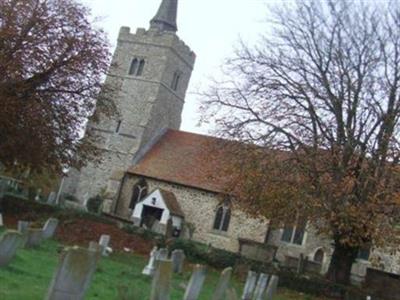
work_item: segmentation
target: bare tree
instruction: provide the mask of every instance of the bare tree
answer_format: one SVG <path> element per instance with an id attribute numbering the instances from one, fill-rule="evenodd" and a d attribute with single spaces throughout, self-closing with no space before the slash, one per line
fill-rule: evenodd
<path id="1" fill-rule="evenodd" d="M 93 114 L 95 106 L 98 114 L 112 114 L 116 111 L 113 102 L 106 96 L 111 90 L 102 84 L 109 65 L 110 59 L 109 45 L 104 32 L 91 24 L 89 9 L 72 0 L 1 0 L 0 6 L 0 162 L 8 166 L 18 165 L 35 170 L 52 170 L 58 172 L 65 166 L 80 166 L 90 159 L 96 159 L 98 151 L 94 145 L 95 137 L 90 135 L 84 140 L 80 140 L 85 120 Z"/>
<path id="2" fill-rule="evenodd" d="M 400 7 L 397 1 L 375 5 L 359 1 L 333 1 L 322 2 L 316 1 L 299 1 L 291 7 L 280 7 L 275 11 L 273 23 L 274 32 L 253 48 L 242 43 L 235 56 L 226 63 L 227 79 L 212 86 L 204 96 L 204 117 L 217 123 L 218 132 L 223 136 L 262 147 L 246 147 L 245 153 L 236 146 L 236 159 L 241 156 L 240 163 L 232 163 L 240 175 L 237 181 L 233 180 L 231 191 L 237 195 L 250 213 L 262 213 L 269 218 L 282 222 L 292 219 L 296 215 L 304 215 L 321 236 L 332 238 L 334 250 L 328 273 L 329 278 L 340 283 L 348 283 L 352 264 L 360 247 L 371 246 L 382 247 L 396 241 L 396 213 L 399 203 L 399 174 L 400 60 Z"/>

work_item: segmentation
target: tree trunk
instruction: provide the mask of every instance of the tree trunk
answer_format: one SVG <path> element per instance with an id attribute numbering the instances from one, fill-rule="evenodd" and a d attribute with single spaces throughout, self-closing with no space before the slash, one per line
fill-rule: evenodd
<path id="1" fill-rule="evenodd" d="M 337 240 L 334 245 L 334 250 L 326 277 L 331 281 L 335 283 L 346 285 L 350 284 L 350 278 L 352 265 L 357 257 L 358 249 L 357 247 L 352 247 L 339 243 Z"/>

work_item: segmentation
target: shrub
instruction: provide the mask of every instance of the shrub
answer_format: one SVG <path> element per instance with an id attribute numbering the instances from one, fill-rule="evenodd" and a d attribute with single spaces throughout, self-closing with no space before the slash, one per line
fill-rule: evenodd
<path id="1" fill-rule="evenodd" d="M 170 246 L 170 250 L 178 249 L 182 249 L 189 260 L 193 261 L 193 262 L 206 264 L 219 269 L 229 267 L 233 267 L 236 263 L 238 256 L 237 254 L 224 250 L 216 249 L 201 243 L 188 240 L 180 239 L 176 239 Z"/>
<path id="2" fill-rule="evenodd" d="M 86 205 L 89 212 L 98 213 L 100 212 L 100 208 L 101 208 L 103 202 L 103 198 L 99 195 L 96 196 L 88 199 L 90 200 L 87 201 L 87 205 Z"/>

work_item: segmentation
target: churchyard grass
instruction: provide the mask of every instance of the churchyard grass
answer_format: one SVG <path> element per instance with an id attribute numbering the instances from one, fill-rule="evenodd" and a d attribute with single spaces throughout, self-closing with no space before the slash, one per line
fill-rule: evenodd
<path id="1" fill-rule="evenodd" d="M 18 300 L 22 299 L 39 300 L 43 299 L 46 293 L 54 271 L 58 263 L 59 251 L 63 248 L 60 244 L 53 240 L 43 242 L 40 248 L 26 249 L 20 249 L 17 255 L 10 265 L 4 268 L 0 268 L 0 299 L 9 300 Z M 151 283 L 151 279 L 141 274 L 141 272 L 147 262 L 147 258 L 131 254 L 115 254 L 110 257 L 102 257 L 98 265 L 94 278 L 87 295 L 86 299 L 122 299 L 139 300 L 148 299 L 150 293 Z M 187 283 L 190 278 L 190 268 L 184 271 L 182 275 L 174 275 L 172 283 L 171 299 L 182 299 L 184 292 L 182 285 L 183 282 Z M 210 270 L 207 275 L 200 299 L 210 299 L 215 286 L 218 283 L 219 272 Z M 275 300 L 308 299 L 314 299 L 309 297 L 284 292 L 276 296 Z M 243 284 L 233 279 L 233 285 L 239 294 L 241 288 Z"/>

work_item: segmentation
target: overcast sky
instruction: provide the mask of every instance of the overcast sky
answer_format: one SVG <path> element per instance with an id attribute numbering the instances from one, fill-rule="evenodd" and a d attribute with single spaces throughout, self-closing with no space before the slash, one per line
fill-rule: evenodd
<path id="1" fill-rule="evenodd" d="M 233 49 L 239 38 L 251 43 L 257 40 L 258 35 L 263 32 L 266 27 L 266 21 L 268 10 L 266 4 L 267 0 L 179 0 L 178 15 L 178 36 L 196 53 L 197 58 L 190 84 L 186 97 L 186 102 L 183 113 L 181 129 L 186 131 L 207 133 L 208 128 L 200 128 L 196 126 L 199 119 L 198 106 L 199 108 L 198 97 L 194 94 L 197 90 L 206 87 L 208 78 L 217 74 L 224 58 L 232 54 Z M 150 19 L 154 16 L 162 0 L 82 0 L 92 8 L 93 15 L 103 17 L 99 24 L 108 34 L 114 48 L 120 26 L 130 26 L 133 32 L 136 27 L 148 28 Z"/>

